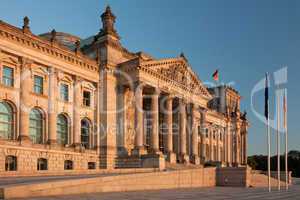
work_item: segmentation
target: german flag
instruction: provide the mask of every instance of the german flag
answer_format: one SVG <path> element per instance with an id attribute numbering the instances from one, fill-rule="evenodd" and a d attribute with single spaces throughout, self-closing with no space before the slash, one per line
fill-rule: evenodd
<path id="1" fill-rule="evenodd" d="M 269 86 L 268 81 L 269 83 L 268 77 L 269 79 L 268 74 L 269 73 L 266 73 L 265 82 L 265 116 L 266 120 L 269 120 Z"/>
<path id="2" fill-rule="evenodd" d="M 215 81 L 219 81 L 219 70 L 216 70 L 213 74 L 212 76 Z"/>

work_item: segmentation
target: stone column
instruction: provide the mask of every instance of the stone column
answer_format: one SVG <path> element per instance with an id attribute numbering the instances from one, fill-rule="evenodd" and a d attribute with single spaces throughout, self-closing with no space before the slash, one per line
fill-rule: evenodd
<path id="1" fill-rule="evenodd" d="M 57 95 L 56 92 L 58 87 L 57 86 L 57 79 L 55 69 L 51 67 L 50 69 L 49 67 L 49 92 L 48 111 L 48 126 L 49 132 L 48 143 L 51 144 L 56 144 L 57 140 L 57 136 L 56 117 L 57 116 L 56 109 L 56 99 Z"/>
<path id="2" fill-rule="evenodd" d="M 173 153 L 173 98 L 172 96 L 168 96 L 167 98 L 166 105 L 166 119 L 168 131 L 167 134 L 167 147 L 168 155 L 167 160 L 171 163 L 176 163 L 176 155 L 177 154 Z"/>
<path id="3" fill-rule="evenodd" d="M 226 157 L 227 165 L 230 166 L 231 166 L 232 162 L 232 142 L 231 144 L 232 140 L 230 126 L 230 122 L 227 122 L 226 131 Z"/>
<path id="4" fill-rule="evenodd" d="M 29 130 L 29 114 L 31 109 L 30 106 L 30 96 L 29 94 L 31 90 L 32 92 L 31 83 L 32 80 L 31 77 L 30 67 L 33 61 L 30 60 L 26 58 L 22 57 L 21 60 L 21 65 L 20 86 L 20 121 L 19 126 L 20 124 L 19 131 L 20 129 L 19 139 L 23 145 L 23 143 L 30 143 Z"/>
<path id="5" fill-rule="evenodd" d="M 74 84 L 74 88 L 73 109 L 73 143 L 76 148 L 80 148 L 81 144 L 81 126 L 80 111 L 82 99 L 81 88 L 81 80 L 77 77 L 75 77 Z"/>
<path id="6" fill-rule="evenodd" d="M 151 147 L 152 153 L 157 153 L 160 151 L 159 146 L 159 93 L 157 89 L 154 90 L 156 91 L 152 94 L 151 101 L 151 108 L 152 122 L 152 126 L 151 143 Z"/>
<path id="7" fill-rule="evenodd" d="M 194 104 L 192 110 L 192 162 L 195 164 L 200 164 L 200 160 L 198 152 L 198 147 L 199 143 L 198 138 L 198 126 L 196 118 L 197 109 Z"/>
<path id="8" fill-rule="evenodd" d="M 210 144 L 210 148 L 209 146 L 210 150 L 210 159 L 208 160 L 213 161 L 214 159 L 214 149 L 213 138 L 214 130 L 211 130 L 214 128 L 210 129 L 209 134 Z"/>
<path id="9" fill-rule="evenodd" d="M 241 134 L 240 125 L 237 125 L 236 128 L 236 150 L 235 148 L 236 154 L 236 163 L 239 165 L 241 163 L 240 154 L 240 143 L 241 139 L 240 136 Z"/>
<path id="10" fill-rule="evenodd" d="M 201 161 L 203 165 L 205 163 L 206 151 L 205 145 L 206 137 L 206 110 L 202 108 L 200 112 L 201 120 L 200 119 L 201 133 Z"/>
<path id="11" fill-rule="evenodd" d="M 143 113 L 143 86 L 144 85 L 136 83 L 138 84 L 135 87 L 135 129 L 136 133 L 135 134 L 135 147 L 132 153 L 135 155 L 142 155 L 147 153 L 144 147 L 143 143 L 144 129 L 143 124 L 144 126 Z"/>
<path id="12" fill-rule="evenodd" d="M 179 160 L 183 163 L 188 163 L 189 161 L 189 157 L 186 153 L 186 120 L 187 122 L 186 115 L 186 105 L 184 101 L 184 100 L 181 99 L 179 103 L 180 121 L 180 155 L 179 154 L 180 159 Z"/>
<path id="13" fill-rule="evenodd" d="M 248 132 L 247 127 L 245 127 L 244 140 L 244 164 L 247 165 L 247 159 L 248 155 L 247 148 L 248 148 L 247 139 Z"/>
<path id="14" fill-rule="evenodd" d="M 218 126 L 216 137 L 217 142 L 216 149 L 217 147 L 216 152 L 216 159 L 214 160 L 219 161 L 220 161 L 220 131 Z"/>

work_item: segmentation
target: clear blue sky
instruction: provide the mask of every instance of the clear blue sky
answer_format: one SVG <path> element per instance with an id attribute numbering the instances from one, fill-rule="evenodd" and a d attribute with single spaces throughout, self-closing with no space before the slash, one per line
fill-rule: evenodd
<path id="1" fill-rule="evenodd" d="M 180 52 L 184 52 L 194 70 L 198 73 L 201 80 L 210 81 L 214 69 L 219 68 L 221 81 L 227 83 L 233 81 L 235 88 L 239 90 L 243 97 L 242 108 L 247 110 L 251 126 L 249 130 L 249 154 L 266 154 L 266 137 L 264 124 L 257 119 L 251 110 L 250 102 L 251 90 L 256 83 L 263 78 L 266 71 L 272 73 L 284 66 L 288 66 L 288 83 L 282 87 L 288 87 L 288 94 L 290 149 L 300 150 L 300 124 L 298 120 L 300 112 L 299 104 L 300 94 L 299 83 L 300 61 L 300 1 L 296 0 L 203 0 L 185 1 L 167 0 L 163 1 L 155 0 L 128 0 L 124 1 L 118 0 L 109 1 L 93 0 L 53 0 L 49 1 L 27 0 L 2 0 L 0 8 L 0 19 L 18 27 L 22 27 L 22 18 L 27 15 L 31 18 L 31 29 L 36 34 L 47 32 L 54 28 L 58 31 L 70 33 L 84 38 L 96 34 L 100 28 L 100 16 L 108 2 L 117 17 L 116 27 L 122 39 L 122 44 L 133 52 L 142 50 L 158 58 L 179 56 Z M 263 113 L 263 90 L 254 97 L 255 108 Z M 275 152 L 275 144 L 271 149 Z M 273 143 L 275 140 L 275 135 L 273 135 Z"/>

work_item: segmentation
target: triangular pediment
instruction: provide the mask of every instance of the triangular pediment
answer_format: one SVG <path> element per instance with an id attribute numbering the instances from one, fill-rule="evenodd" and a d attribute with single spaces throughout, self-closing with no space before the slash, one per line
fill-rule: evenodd
<path id="1" fill-rule="evenodd" d="M 144 62 L 145 66 L 149 67 L 161 75 L 184 86 L 195 93 L 206 97 L 211 98 L 211 95 L 193 70 L 192 70 L 187 61 L 183 58 L 175 58 L 173 59 L 169 59 L 152 61 L 145 63 Z"/>

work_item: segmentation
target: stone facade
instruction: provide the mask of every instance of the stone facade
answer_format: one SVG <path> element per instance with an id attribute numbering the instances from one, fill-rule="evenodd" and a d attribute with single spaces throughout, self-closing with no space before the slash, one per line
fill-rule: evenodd
<path id="1" fill-rule="evenodd" d="M 66 161 L 72 161 L 71 169 L 76 170 L 126 168 L 126 162 L 133 167 L 165 167 L 164 160 L 173 163 L 213 164 L 231 166 L 245 165 L 247 157 L 247 129 L 249 125 L 245 114 L 240 112 L 240 96 L 238 92 L 227 86 L 208 88 L 199 80 L 183 54 L 176 58 L 156 59 L 142 52 L 134 53 L 130 52 L 121 45 L 119 36 L 114 27 L 116 18 L 108 6 L 101 16 L 103 26 L 99 33 L 92 37 L 85 39 L 55 31 L 40 35 L 34 35 L 30 30 L 28 17 L 24 17 L 24 26 L 19 29 L 0 20 L 0 110 L 0 174 L 12 174 L 11 168 L 20 174 L 37 173 L 45 163 L 37 161 L 41 158 L 46 160 L 46 170 L 50 172 L 66 170 Z"/>

